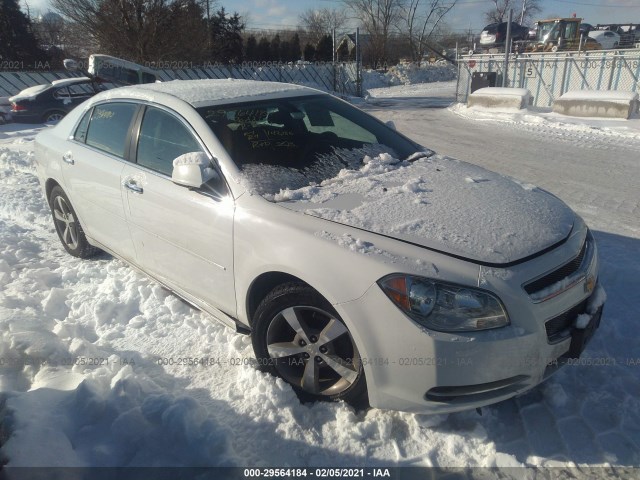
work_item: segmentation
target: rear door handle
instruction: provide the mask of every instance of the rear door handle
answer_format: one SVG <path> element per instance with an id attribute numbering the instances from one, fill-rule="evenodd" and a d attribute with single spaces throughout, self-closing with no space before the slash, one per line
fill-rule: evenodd
<path id="1" fill-rule="evenodd" d="M 72 152 L 66 152 L 62 157 L 64 162 L 68 164 L 73 165 L 74 163 Z"/>
<path id="2" fill-rule="evenodd" d="M 124 182 L 124 187 L 136 194 L 142 194 L 143 192 L 143 188 L 138 185 L 137 184 L 134 180 L 128 180 Z"/>

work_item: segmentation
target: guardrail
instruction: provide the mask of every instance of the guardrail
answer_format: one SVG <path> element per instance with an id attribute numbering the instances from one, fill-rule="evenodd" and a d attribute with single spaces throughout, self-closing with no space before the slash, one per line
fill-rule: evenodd
<path id="1" fill-rule="evenodd" d="M 534 53 L 522 53 L 509 56 L 506 87 L 527 88 L 533 96 L 533 106 L 542 107 L 550 107 L 555 99 L 570 90 L 621 90 L 633 92 L 640 92 L 640 49 L 576 52 Z M 501 86 L 504 73 L 504 54 L 485 54 L 459 57 L 458 85 L 456 99 L 460 102 L 466 102 L 471 89 L 471 80 L 475 72 L 495 72 L 497 76 L 496 86 Z"/>

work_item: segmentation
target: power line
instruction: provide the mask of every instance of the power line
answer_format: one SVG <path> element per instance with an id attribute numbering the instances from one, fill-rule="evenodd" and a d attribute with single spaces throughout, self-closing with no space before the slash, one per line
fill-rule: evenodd
<path id="1" fill-rule="evenodd" d="M 605 8 L 640 8 L 640 4 L 638 5 L 614 5 L 608 4 L 606 5 L 598 4 L 568 0 L 556 0 L 557 2 L 585 6 L 591 6 Z"/>

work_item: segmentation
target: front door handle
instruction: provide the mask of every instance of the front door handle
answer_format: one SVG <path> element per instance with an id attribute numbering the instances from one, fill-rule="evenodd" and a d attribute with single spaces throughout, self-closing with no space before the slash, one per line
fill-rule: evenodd
<path id="1" fill-rule="evenodd" d="M 66 152 L 63 156 L 63 161 L 68 164 L 73 165 L 74 163 L 72 152 L 68 151 L 70 152 Z"/>
<path id="2" fill-rule="evenodd" d="M 143 188 L 138 185 L 137 184 L 134 180 L 128 180 L 124 182 L 124 187 L 136 194 L 142 194 L 143 192 Z"/>

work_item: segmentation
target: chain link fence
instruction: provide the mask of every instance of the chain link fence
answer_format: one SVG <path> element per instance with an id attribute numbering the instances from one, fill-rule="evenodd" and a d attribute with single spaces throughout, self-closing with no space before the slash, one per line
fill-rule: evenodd
<path id="1" fill-rule="evenodd" d="M 527 88 L 533 96 L 533 107 L 550 107 L 555 99 L 570 90 L 619 90 L 633 92 L 640 92 L 640 50 L 634 50 L 575 52 L 537 53 L 528 53 L 513 55 L 508 61 L 506 87 Z M 496 73 L 496 82 L 494 86 L 501 86 L 504 73 L 504 54 L 481 55 L 465 56 L 459 59 L 459 71 L 456 98 L 458 102 L 466 102 L 471 89 L 474 73 Z"/>
<path id="2" fill-rule="evenodd" d="M 290 64 L 274 62 L 249 62 L 236 65 L 215 64 L 206 66 L 175 69 L 156 69 L 156 74 L 161 80 L 166 81 L 178 79 L 225 79 L 230 78 L 291 83 L 313 87 L 343 95 L 356 96 L 362 96 L 362 89 L 361 70 L 355 62 L 343 63 L 328 63 Z M 54 80 L 82 75 L 75 72 L 60 71 L 40 72 L 22 72 L 0 71 L 0 96 L 9 96 L 14 95 L 28 87 L 49 83 Z"/>

